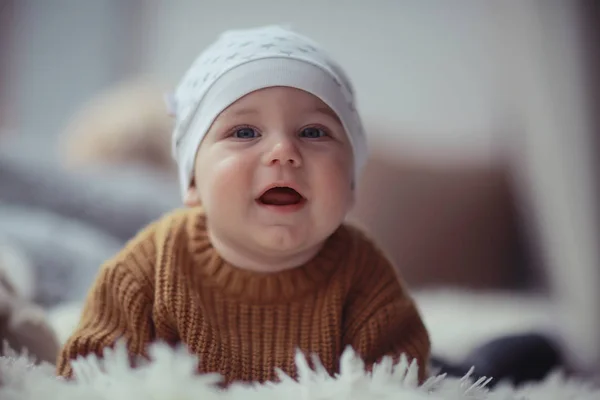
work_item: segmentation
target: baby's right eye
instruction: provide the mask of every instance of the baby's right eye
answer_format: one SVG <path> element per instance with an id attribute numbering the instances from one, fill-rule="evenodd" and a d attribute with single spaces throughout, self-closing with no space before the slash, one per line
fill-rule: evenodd
<path id="1" fill-rule="evenodd" d="M 248 127 L 243 127 L 245 128 L 240 128 L 235 130 L 232 136 L 238 139 L 251 139 L 257 137 L 258 135 L 255 129 Z"/>

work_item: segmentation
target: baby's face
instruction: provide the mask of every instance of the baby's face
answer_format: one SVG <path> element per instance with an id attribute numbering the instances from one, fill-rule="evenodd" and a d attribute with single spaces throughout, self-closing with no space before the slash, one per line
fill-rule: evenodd
<path id="1" fill-rule="evenodd" d="M 352 149 L 345 132 L 335 113 L 316 97 L 301 90 L 283 87 L 274 87 L 260 90 L 247 95 L 237 101 L 220 114 L 211 127 L 198 151 L 195 168 L 195 182 L 188 194 L 188 205 L 194 205 L 198 200 L 205 209 L 211 235 L 219 241 L 254 257 L 262 254 L 270 260 L 289 257 L 302 253 L 316 253 L 325 239 L 339 227 L 354 202 Z"/>

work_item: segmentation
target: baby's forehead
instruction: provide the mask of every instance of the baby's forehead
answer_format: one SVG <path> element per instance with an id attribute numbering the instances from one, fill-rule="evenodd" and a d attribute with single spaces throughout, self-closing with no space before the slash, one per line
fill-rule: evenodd
<path id="1" fill-rule="evenodd" d="M 255 114 L 271 111 L 278 108 L 286 109 L 288 112 L 296 114 L 322 114 L 331 118 L 341 124 L 340 118 L 333 109 L 318 97 L 303 90 L 290 87 L 271 87 L 261 89 L 250 93 L 237 100 L 227 107 L 222 113 L 223 116 L 235 116 Z"/>

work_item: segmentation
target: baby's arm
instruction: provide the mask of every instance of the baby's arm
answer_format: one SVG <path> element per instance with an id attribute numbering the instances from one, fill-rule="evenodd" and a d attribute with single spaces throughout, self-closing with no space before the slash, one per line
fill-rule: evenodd
<path id="1" fill-rule="evenodd" d="M 406 291 L 393 267 L 386 257 L 374 247 L 367 246 L 368 256 L 364 257 L 365 265 L 360 266 L 354 279 L 346 309 L 344 343 L 351 346 L 363 359 L 370 369 L 374 363 L 379 362 L 383 356 L 391 356 L 397 361 L 403 352 L 411 361 L 416 359 L 419 369 L 419 377 L 422 382 L 426 376 L 430 353 L 430 343 L 428 334 L 420 315 L 413 301 Z"/>
<path id="2" fill-rule="evenodd" d="M 79 324 L 72 336 L 68 339 L 58 357 L 57 364 L 57 374 L 66 377 L 72 377 L 70 361 L 75 358 L 93 353 L 101 356 L 104 348 L 115 344 L 115 342 L 122 339 L 126 341 L 130 355 L 144 355 L 146 345 L 153 339 L 154 333 L 152 319 L 153 295 L 152 274 L 155 250 L 152 238 L 153 232 L 148 229 L 142 232 L 115 257 L 103 265 L 86 299 Z"/>

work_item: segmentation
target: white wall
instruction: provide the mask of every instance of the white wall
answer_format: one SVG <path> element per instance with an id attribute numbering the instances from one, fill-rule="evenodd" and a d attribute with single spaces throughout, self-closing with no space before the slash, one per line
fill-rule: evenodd
<path id="1" fill-rule="evenodd" d="M 69 116 L 95 93 L 121 77 L 124 71 L 128 31 L 127 22 L 129 8 L 120 6 L 121 2 L 117 0 L 83 1 L 70 0 L 16 0 L 15 5 L 15 30 L 13 39 L 15 52 L 12 56 L 14 97 L 15 122 L 20 138 L 32 143 L 27 149 L 43 157 L 54 151 L 56 136 L 64 127 Z"/>

